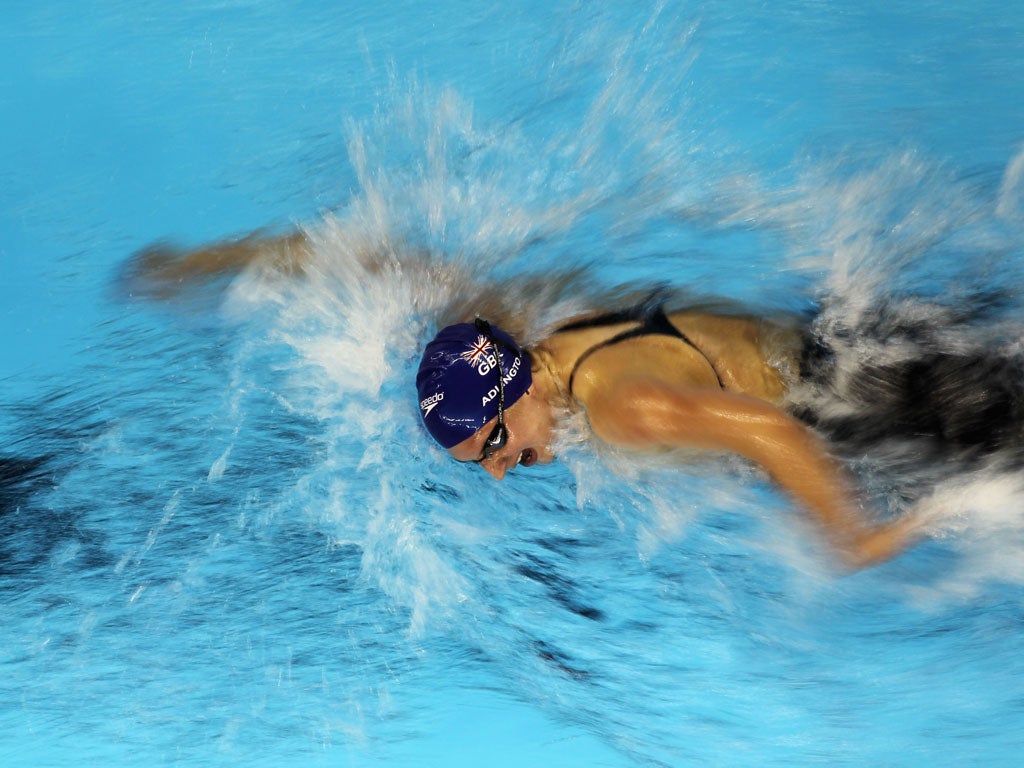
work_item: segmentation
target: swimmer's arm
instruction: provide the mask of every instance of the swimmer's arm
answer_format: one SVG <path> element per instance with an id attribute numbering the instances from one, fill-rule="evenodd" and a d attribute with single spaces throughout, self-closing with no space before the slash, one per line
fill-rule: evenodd
<path id="1" fill-rule="evenodd" d="M 303 232 L 295 232 L 280 236 L 267 236 L 257 233 L 238 239 L 224 240 L 195 250 L 186 250 L 164 243 L 157 243 L 134 254 L 125 265 L 121 278 L 122 289 L 129 294 L 146 298 L 172 299 L 191 286 L 209 285 L 221 278 L 234 275 L 251 266 L 265 266 L 287 275 L 300 274 L 309 260 L 310 246 Z"/>
<path id="2" fill-rule="evenodd" d="M 766 401 L 721 391 L 676 389 L 656 382 L 636 381 L 623 384 L 584 403 L 588 418 L 597 436 L 612 444 L 633 448 L 678 447 L 728 451 L 739 454 L 761 466 L 773 479 L 822 525 L 830 540 L 853 565 L 859 567 L 890 558 L 904 546 L 913 529 L 908 522 L 898 521 L 890 526 L 868 527 L 855 509 L 854 494 L 846 477 L 815 435 L 796 420 Z"/>

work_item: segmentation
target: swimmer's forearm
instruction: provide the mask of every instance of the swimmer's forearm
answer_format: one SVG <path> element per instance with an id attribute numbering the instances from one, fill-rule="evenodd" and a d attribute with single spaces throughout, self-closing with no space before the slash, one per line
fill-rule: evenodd
<path id="1" fill-rule="evenodd" d="M 295 271 L 301 268 L 308 257 L 307 244 L 304 234 L 300 232 L 268 239 L 256 234 L 240 239 L 222 241 L 188 253 L 164 267 L 169 274 L 186 277 L 192 277 L 216 273 L 240 271 L 254 264 L 262 264 L 286 271 Z"/>
<path id="2" fill-rule="evenodd" d="M 763 465 L 778 485 L 787 492 L 820 523 L 833 547 L 840 553 L 848 566 L 856 569 L 879 563 L 894 557 L 919 535 L 920 523 L 911 515 L 880 525 L 869 524 L 855 502 L 856 496 L 844 471 L 831 457 L 813 434 L 797 422 L 784 415 L 790 421 L 776 434 L 762 436 L 768 454 L 756 450 L 748 457 Z"/>
<path id="3" fill-rule="evenodd" d="M 908 515 L 883 524 L 870 524 L 856 502 L 856 495 L 845 471 L 829 454 L 818 438 L 804 426 L 781 411 L 776 422 L 757 438 L 758 447 L 747 456 L 763 466 L 779 486 L 787 492 L 820 523 L 831 543 L 850 567 L 861 568 L 891 559 L 921 535 L 921 522 L 916 515 Z"/>
<path id="4" fill-rule="evenodd" d="M 706 431 L 707 448 L 721 447 L 744 456 L 762 467 L 779 487 L 796 500 L 824 529 L 835 545 L 843 547 L 856 537 L 861 527 L 859 516 L 855 510 L 853 493 L 844 473 L 813 434 L 787 414 L 767 404 L 752 400 L 739 412 L 711 408 L 709 425 L 690 425 Z M 679 443 L 686 444 L 685 427 Z"/>
<path id="5" fill-rule="evenodd" d="M 899 548 L 895 543 L 887 550 L 881 541 L 874 541 L 875 551 L 860 553 L 873 532 L 864 523 L 854 503 L 854 495 L 843 471 L 830 456 L 815 435 L 787 414 L 764 401 L 717 391 L 681 392 L 650 384 L 636 383 L 617 391 L 617 396 L 588 406 L 591 423 L 600 437 L 612 443 L 639 448 L 664 447 L 688 447 L 737 453 L 760 465 L 783 490 L 821 524 L 832 543 L 857 566 L 890 556 Z"/>
<path id="6" fill-rule="evenodd" d="M 309 258 L 309 244 L 303 232 L 297 231 L 283 236 L 267 237 L 258 233 L 239 239 L 221 241 L 195 250 L 185 251 L 166 244 L 156 244 L 136 253 L 126 265 L 124 279 L 131 291 L 152 298 L 172 298 L 189 285 L 206 283 L 224 276 L 238 273 L 251 266 L 265 266 L 287 274 L 300 274 Z"/>

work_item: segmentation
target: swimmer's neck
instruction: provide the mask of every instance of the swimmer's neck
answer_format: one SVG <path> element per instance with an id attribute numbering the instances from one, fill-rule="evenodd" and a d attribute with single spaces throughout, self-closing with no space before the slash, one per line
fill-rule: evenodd
<path id="1" fill-rule="evenodd" d="M 571 362 L 567 365 L 564 361 L 560 364 L 557 356 L 553 354 L 549 347 L 549 340 L 545 340 L 530 351 L 531 359 L 532 387 L 535 391 L 536 395 L 554 409 L 569 407 L 572 399 L 569 395 L 568 390 L 569 375 L 571 370 Z"/>

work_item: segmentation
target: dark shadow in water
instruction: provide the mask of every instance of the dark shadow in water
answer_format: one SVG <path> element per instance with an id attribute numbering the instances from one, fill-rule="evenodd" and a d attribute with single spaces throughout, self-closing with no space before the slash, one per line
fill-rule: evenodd
<path id="1" fill-rule="evenodd" d="M 857 327 L 833 327 L 808 339 L 801 364 L 801 380 L 814 389 L 814 402 L 796 405 L 794 414 L 823 433 L 839 452 L 850 456 L 880 454 L 898 471 L 919 467 L 945 465 L 948 471 L 968 470 L 984 462 L 1010 469 L 1024 468 L 1024 359 L 993 330 L 1014 305 L 1013 297 L 1002 293 L 975 297 L 965 305 L 952 308 L 914 302 L 884 302 L 866 314 Z M 889 361 L 872 362 L 872 345 L 894 351 Z"/>
<path id="2" fill-rule="evenodd" d="M 41 501 L 56 487 L 57 460 L 52 456 L 29 457 L 17 456 L 2 456 L 0 460 L 0 591 L 15 588 L 23 580 L 49 563 L 56 548 L 76 535 L 78 515 L 72 510 L 54 510 Z"/>

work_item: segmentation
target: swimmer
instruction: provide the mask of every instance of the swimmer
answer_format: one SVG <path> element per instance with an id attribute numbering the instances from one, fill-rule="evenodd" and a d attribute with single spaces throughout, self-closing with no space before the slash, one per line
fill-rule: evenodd
<path id="1" fill-rule="evenodd" d="M 416 380 L 420 413 L 427 431 L 456 461 L 477 464 L 498 481 L 514 468 L 549 463 L 555 458 L 552 447 L 559 420 L 568 412 L 583 412 L 596 440 L 627 450 L 649 452 L 682 448 L 735 453 L 756 464 L 821 526 L 827 539 L 849 567 L 860 568 L 892 558 L 921 535 L 919 515 L 909 514 L 883 525 L 867 523 L 858 506 L 851 480 L 820 438 L 783 406 L 788 383 L 775 360 L 788 355 L 798 365 L 799 335 L 794 329 L 757 317 L 700 310 L 668 311 L 655 300 L 628 310 L 579 317 L 564 324 L 527 350 L 502 328 L 482 317 L 445 326 L 424 348 Z M 128 266 L 131 285 L 148 287 L 148 295 L 168 297 L 190 282 L 207 280 L 253 263 L 272 265 L 290 275 L 303 270 L 309 247 L 300 234 L 281 238 L 248 238 L 184 253 L 160 245 L 140 253 Z"/>
<path id="2" fill-rule="evenodd" d="M 866 524 L 855 506 L 851 483 L 819 438 L 780 406 L 786 388 L 780 372 L 769 364 L 764 342 L 781 335 L 782 330 L 761 319 L 687 311 L 666 312 L 658 304 L 580 318 L 565 325 L 527 351 L 506 333 L 483 319 L 447 326 L 426 346 L 417 377 L 420 412 L 428 432 L 456 461 L 477 463 L 498 481 L 515 467 L 547 463 L 555 458 L 551 448 L 560 413 L 582 410 L 595 437 L 611 446 L 640 451 L 659 451 L 680 448 L 733 452 L 757 464 L 819 523 L 833 546 L 850 566 L 858 568 L 889 559 L 910 544 L 920 525 L 914 514 L 877 527 Z"/>

